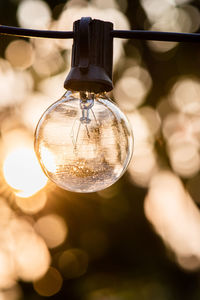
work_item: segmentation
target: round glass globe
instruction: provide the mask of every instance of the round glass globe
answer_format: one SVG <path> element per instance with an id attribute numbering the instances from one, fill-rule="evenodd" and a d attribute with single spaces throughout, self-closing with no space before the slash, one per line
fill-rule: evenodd
<path id="1" fill-rule="evenodd" d="M 133 143 L 132 133 L 128 121 L 125 116 L 115 104 L 107 97 L 105 93 L 97 94 L 86 92 L 75 92 L 67 91 L 60 100 L 51 105 L 44 113 L 38 123 L 35 134 L 35 150 L 40 163 L 47 176 L 60 187 L 67 190 L 77 192 L 93 192 L 107 188 L 118 180 L 125 171 L 130 161 L 132 155 Z"/>

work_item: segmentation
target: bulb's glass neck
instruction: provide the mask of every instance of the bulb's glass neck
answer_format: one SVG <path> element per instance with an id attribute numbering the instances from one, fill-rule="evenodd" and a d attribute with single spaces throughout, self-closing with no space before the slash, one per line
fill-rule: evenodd
<path id="1" fill-rule="evenodd" d="M 85 91 L 71 91 L 72 95 L 74 93 L 78 93 L 78 98 L 80 99 L 80 103 L 81 115 L 80 120 L 81 124 L 89 124 L 91 121 L 90 117 L 91 113 L 94 114 L 92 110 L 93 105 L 94 107 L 95 99 L 99 98 L 103 96 L 105 97 L 105 92 L 99 93 L 98 94 L 93 92 Z"/>
<path id="2" fill-rule="evenodd" d="M 101 97 L 102 97 L 104 93 L 99 94 L 93 93 L 95 92 L 81 91 L 71 91 L 70 93 L 74 94 L 75 98 L 79 99 L 80 117 L 78 117 L 78 123 L 76 119 L 72 127 L 71 136 L 74 147 L 75 154 L 77 151 L 77 145 L 79 137 L 80 132 L 82 128 L 85 128 L 85 132 L 87 133 L 87 138 L 90 139 L 90 126 L 95 126 L 90 124 L 94 121 L 97 128 L 99 127 L 99 124 L 95 115 L 93 108 L 95 104 L 95 100 L 98 100 L 100 96 Z"/>
<path id="3" fill-rule="evenodd" d="M 90 123 L 91 119 L 89 117 L 90 111 L 94 104 L 94 97 L 95 99 L 94 93 L 84 92 L 80 92 L 80 107 L 82 112 L 82 116 L 81 116 L 80 120 L 82 124 L 86 124 Z"/>

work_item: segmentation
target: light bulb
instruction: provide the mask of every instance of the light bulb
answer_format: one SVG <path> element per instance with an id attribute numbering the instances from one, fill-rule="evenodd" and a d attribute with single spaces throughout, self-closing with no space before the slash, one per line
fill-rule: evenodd
<path id="1" fill-rule="evenodd" d="M 67 91 L 60 100 L 51 105 L 44 113 L 38 123 L 35 134 L 35 150 L 40 163 L 47 176 L 60 187 L 67 190 L 77 192 L 93 192 L 107 188 L 118 180 L 126 170 L 132 155 L 133 141 L 131 130 L 128 121 L 125 116 L 115 104 L 107 97 L 105 93 L 97 94 L 86 92 L 77 92 Z"/>

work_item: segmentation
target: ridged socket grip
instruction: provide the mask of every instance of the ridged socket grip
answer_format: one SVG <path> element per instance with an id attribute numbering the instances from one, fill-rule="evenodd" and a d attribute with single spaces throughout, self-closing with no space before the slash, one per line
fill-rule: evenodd
<path id="1" fill-rule="evenodd" d="M 74 41 L 72 49 L 72 56 L 71 69 L 65 81 L 64 86 L 67 89 L 78 91 L 88 91 L 97 93 L 105 91 L 109 91 L 113 89 L 112 78 L 113 52 L 113 39 L 111 35 L 111 31 L 113 30 L 113 24 L 109 22 L 106 22 L 99 20 L 88 18 L 81 18 L 83 19 L 74 22 L 73 31 L 74 29 Z"/>

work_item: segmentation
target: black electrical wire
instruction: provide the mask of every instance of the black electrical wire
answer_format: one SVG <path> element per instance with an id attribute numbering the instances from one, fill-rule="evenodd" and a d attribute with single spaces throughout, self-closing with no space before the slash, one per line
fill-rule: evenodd
<path id="1" fill-rule="evenodd" d="M 165 32 L 154 31 L 138 30 L 112 30 L 111 34 L 113 38 L 133 39 L 146 40 L 164 41 L 175 42 L 200 42 L 200 33 L 187 33 Z M 18 27 L 14 27 L 2 25 L 0 25 L 0 34 L 10 35 L 15 36 L 21 37 L 42 38 L 65 39 L 69 39 L 74 37 L 74 31 L 60 31 L 42 30 L 26 29 Z"/>
<path id="2" fill-rule="evenodd" d="M 153 31 L 139 30 L 128 30 L 130 31 L 122 30 L 113 30 L 111 33 L 114 38 L 136 39 L 145 40 L 163 41 L 176 42 L 200 42 L 200 34 L 198 33 L 186 33 L 166 32 Z"/>
<path id="3" fill-rule="evenodd" d="M 0 34 L 10 35 L 14 36 L 25 37 L 29 37 L 34 38 L 32 37 L 41 38 L 47 38 L 66 39 L 73 38 L 73 31 L 60 31 L 42 30 L 26 29 L 18 27 L 15 27 L 0 25 Z"/>

